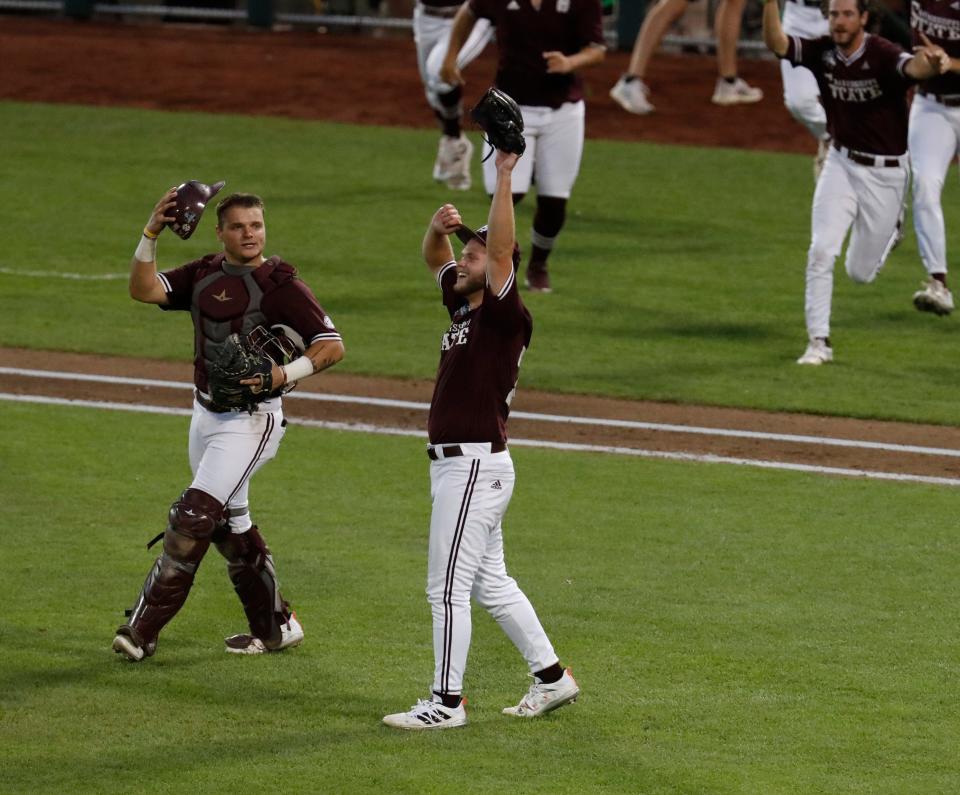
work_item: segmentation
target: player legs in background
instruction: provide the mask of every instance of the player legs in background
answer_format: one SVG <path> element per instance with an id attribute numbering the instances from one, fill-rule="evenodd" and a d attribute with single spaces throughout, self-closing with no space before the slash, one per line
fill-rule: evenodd
<path id="1" fill-rule="evenodd" d="M 909 174 L 905 155 L 899 167 L 876 167 L 857 164 L 835 149 L 831 148 L 815 190 L 812 215 L 812 240 L 808 255 L 806 279 L 805 311 L 809 345 L 797 364 L 819 365 L 833 360 L 833 352 L 830 340 L 830 322 L 834 264 L 847 233 L 852 227 L 845 263 L 847 274 L 855 283 L 870 284 L 879 273 L 896 242 L 898 222 L 901 215 Z"/>
<path id="2" fill-rule="evenodd" d="M 947 285 L 947 264 L 945 227 L 941 196 L 947 173 L 956 154 L 960 140 L 960 107 L 947 107 L 926 96 L 918 94 L 914 99 L 910 116 L 908 143 L 913 173 L 913 217 L 921 258 L 930 279 L 912 297 L 917 310 L 946 315 L 953 311 L 953 297 Z"/>
<path id="3" fill-rule="evenodd" d="M 829 137 L 826 130 L 826 114 L 819 97 L 819 87 L 813 74 L 806 67 L 795 66 L 783 59 L 780 64 L 783 87 L 784 104 L 793 117 L 806 128 L 817 142 L 818 147 L 814 162 L 814 181 L 818 178 L 824 164 L 829 147 Z M 782 23 L 785 34 L 809 38 L 818 38 L 829 34 L 829 25 L 817 0 L 787 0 L 784 7 Z M 807 5 L 808 1 L 816 4 Z"/>
<path id="4" fill-rule="evenodd" d="M 470 164 L 474 146 L 462 132 L 462 87 L 444 83 L 438 75 L 448 47 L 453 15 L 457 7 L 439 8 L 418 4 L 414 11 L 414 34 L 420 74 L 427 100 L 438 119 L 442 132 L 432 177 L 452 190 L 468 190 L 471 186 Z M 457 56 L 458 68 L 463 68 L 479 55 L 493 36 L 492 28 L 486 20 L 479 20 Z"/>
<path id="5" fill-rule="evenodd" d="M 531 231 L 531 251 L 525 273 L 525 283 L 529 290 L 540 292 L 552 292 L 548 268 L 548 259 L 565 221 L 567 203 L 578 175 L 582 156 L 585 125 L 585 106 L 582 102 L 566 103 L 557 109 L 521 106 L 524 122 L 524 136 L 528 148 L 514 170 L 512 184 L 516 202 L 530 189 L 533 175 L 536 176 L 537 203 Z M 486 192 L 491 193 L 496 181 L 496 168 L 491 157 L 483 164 Z"/>
<path id="6" fill-rule="evenodd" d="M 660 0 L 648 11 L 635 41 L 628 70 L 611 89 L 610 96 L 627 111 L 642 115 L 653 111 L 654 107 L 649 100 L 650 91 L 645 79 L 650 60 L 668 30 L 687 10 L 689 0 Z M 745 0 L 721 0 L 716 12 L 715 25 L 718 71 L 718 76 L 712 99 L 715 104 L 728 105 L 759 102 L 763 95 L 761 90 L 750 86 L 737 75 L 737 42 L 739 38 Z"/>

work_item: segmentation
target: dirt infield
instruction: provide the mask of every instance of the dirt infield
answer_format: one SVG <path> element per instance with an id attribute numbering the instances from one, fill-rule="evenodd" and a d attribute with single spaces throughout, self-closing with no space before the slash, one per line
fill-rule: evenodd
<path id="1" fill-rule="evenodd" d="M 0 99 L 269 115 L 387 125 L 434 128 L 417 78 L 412 40 L 405 37 L 378 38 L 298 32 L 264 33 L 210 26 L 121 25 L 0 16 L 0 52 L 4 53 Z M 960 450 L 960 429 L 547 394 L 520 389 L 514 408 L 513 437 L 776 461 L 947 478 L 960 478 L 960 458 L 905 451 L 683 431 L 635 426 L 641 423 L 845 439 Z M 615 106 L 605 93 L 626 64 L 626 54 L 612 53 L 603 66 L 588 72 L 588 135 L 592 137 L 809 152 L 814 148 L 806 132 L 789 118 L 780 101 L 779 73 L 773 61 L 744 60 L 741 74 L 764 89 L 766 100 L 755 106 L 722 109 L 709 103 L 714 71 L 711 57 L 659 55 L 651 75 L 659 112 L 648 118 L 631 117 Z M 0 367 L 126 376 L 186 383 L 192 378 L 189 364 L 0 348 Z M 190 395 L 182 389 L 35 377 L 0 373 L 0 393 L 189 407 Z M 424 429 L 424 410 L 297 399 L 296 392 L 287 403 L 290 416 Z M 307 382 L 301 390 L 429 402 L 431 383 L 357 377 L 331 372 Z M 476 96 L 494 71 L 490 52 L 468 70 L 468 101 Z M 519 412 L 629 421 L 632 426 L 522 418 Z"/>
<path id="2" fill-rule="evenodd" d="M 298 31 L 262 32 L 219 26 L 134 24 L 0 17 L 0 49 L 3 59 L 0 98 L 20 100 L 265 115 L 435 129 L 435 122 L 426 104 L 417 72 L 412 36 L 375 37 Z M 741 75 L 765 90 L 765 99 L 757 105 L 723 108 L 709 102 L 717 69 L 713 56 L 658 54 L 649 76 L 658 112 L 646 118 L 629 115 L 616 106 L 606 93 L 627 65 L 628 55 L 613 51 L 601 65 L 587 70 L 587 137 L 814 153 L 815 145 L 808 133 L 790 118 L 782 103 L 779 69 L 774 60 L 741 59 Z M 467 71 L 466 102 L 471 103 L 492 80 L 496 65 L 492 46 Z"/>

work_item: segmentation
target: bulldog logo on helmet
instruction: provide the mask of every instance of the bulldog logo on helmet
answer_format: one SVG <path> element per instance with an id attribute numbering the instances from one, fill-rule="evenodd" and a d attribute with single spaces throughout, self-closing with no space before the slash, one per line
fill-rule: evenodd
<path id="1" fill-rule="evenodd" d="M 175 220 L 167 224 L 174 233 L 184 240 L 188 239 L 195 230 L 207 203 L 214 196 L 224 187 L 226 181 L 219 181 L 212 185 L 207 185 L 196 180 L 190 180 L 177 187 L 176 206 L 173 212 Z"/>

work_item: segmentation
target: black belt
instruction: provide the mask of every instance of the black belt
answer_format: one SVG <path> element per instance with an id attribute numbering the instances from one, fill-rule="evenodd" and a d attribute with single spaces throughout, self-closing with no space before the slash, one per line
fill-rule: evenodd
<path id="1" fill-rule="evenodd" d="M 460 445 L 437 445 L 443 454 L 443 458 L 459 457 L 465 455 Z M 506 445 L 502 442 L 493 442 L 491 445 L 491 454 L 503 452 L 507 449 Z M 427 449 L 428 458 L 435 461 L 440 459 L 434 447 L 431 447 Z"/>
<path id="2" fill-rule="evenodd" d="M 459 9 L 459 6 L 451 6 L 439 7 L 426 5 L 421 3 L 420 8 L 421 13 L 428 16 L 451 19 L 454 17 Z"/>
<path id="3" fill-rule="evenodd" d="M 920 89 L 919 94 L 935 101 L 947 107 L 960 107 L 960 94 L 943 95 L 930 92 Z"/>
<path id="4" fill-rule="evenodd" d="M 215 403 L 210 399 L 204 396 L 199 390 L 195 390 L 195 398 L 201 406 L 210 411 L 216 413 L 226 413 L 238 410 L 228 407 L 222 407 Z"/>
<path id="5" fill-rule="evenodd" d="M 793 2 L 794 2 L 800 5 L 808 7 L 815 7 L 823 10 L 823 3 L 819 0 L 787 0 Z"/>
<path id="6" fill-rule="evenodd" d="M 857 152 L 852 150 L 843 148 L 834 141 L 834 147 L 852 161 L 862 165 L 874 167 L 900 167 L 902 163 L 900 158 L 880 156 Z"/>

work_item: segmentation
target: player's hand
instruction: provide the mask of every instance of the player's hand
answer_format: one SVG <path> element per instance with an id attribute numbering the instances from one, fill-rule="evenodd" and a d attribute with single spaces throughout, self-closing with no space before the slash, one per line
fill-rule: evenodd
<path id="1" fill-rule="evenodd" d="M 462 224 L 461 216 L 457 208 L 453 205 L 448 203 L 441 206 L 434 215 L 431 221 L 431 229 L 439 235 L 447 236 L 454 233 Z"/>
<path id="2" fill-rule="evenodd" d="M 498 174 L 510 174 L 513 170 L 520 157 L 518 154 L 497 150 L 496 155 L 495 164 Z"/>
<path id="3" fill-rule="evenodd" d="M 440 78 L 443 82 L 452 86 L 464 85 L 465 82 L 455 60 L 451 63 L 445 62 L 441 65 L 440 72 Z"/>
<path id="4" fill-rule="evenodd" d="M 951 61 L 949 56 L 942 47 L 933 44 L 927 36 L 921 32 L 920 36 L 923 46 L 913 47 L 915 53 L 922 55 L 931 67 L 936 70 L 938 74 L 943 74 L 951 70 Z"/>
<path id="5" fill-rule="evenodd" d="M 542 53 L 542 55 L 546 62 L 547 70 L 547 74 L 567 74 L 573 70 L 569 57 L 560 51 L 547 51 Z"/>
<path id="6" fill-rule="evenodd" d="M 172 214 L 172 210 L 176 205 L 176 187 L 171 187 L 157 203 L 146 225 L 146 229 L 155 235 L 159 235 L 161 231 L 165 228 L 165 224 L 176 220 L 175 215 Z"/>

